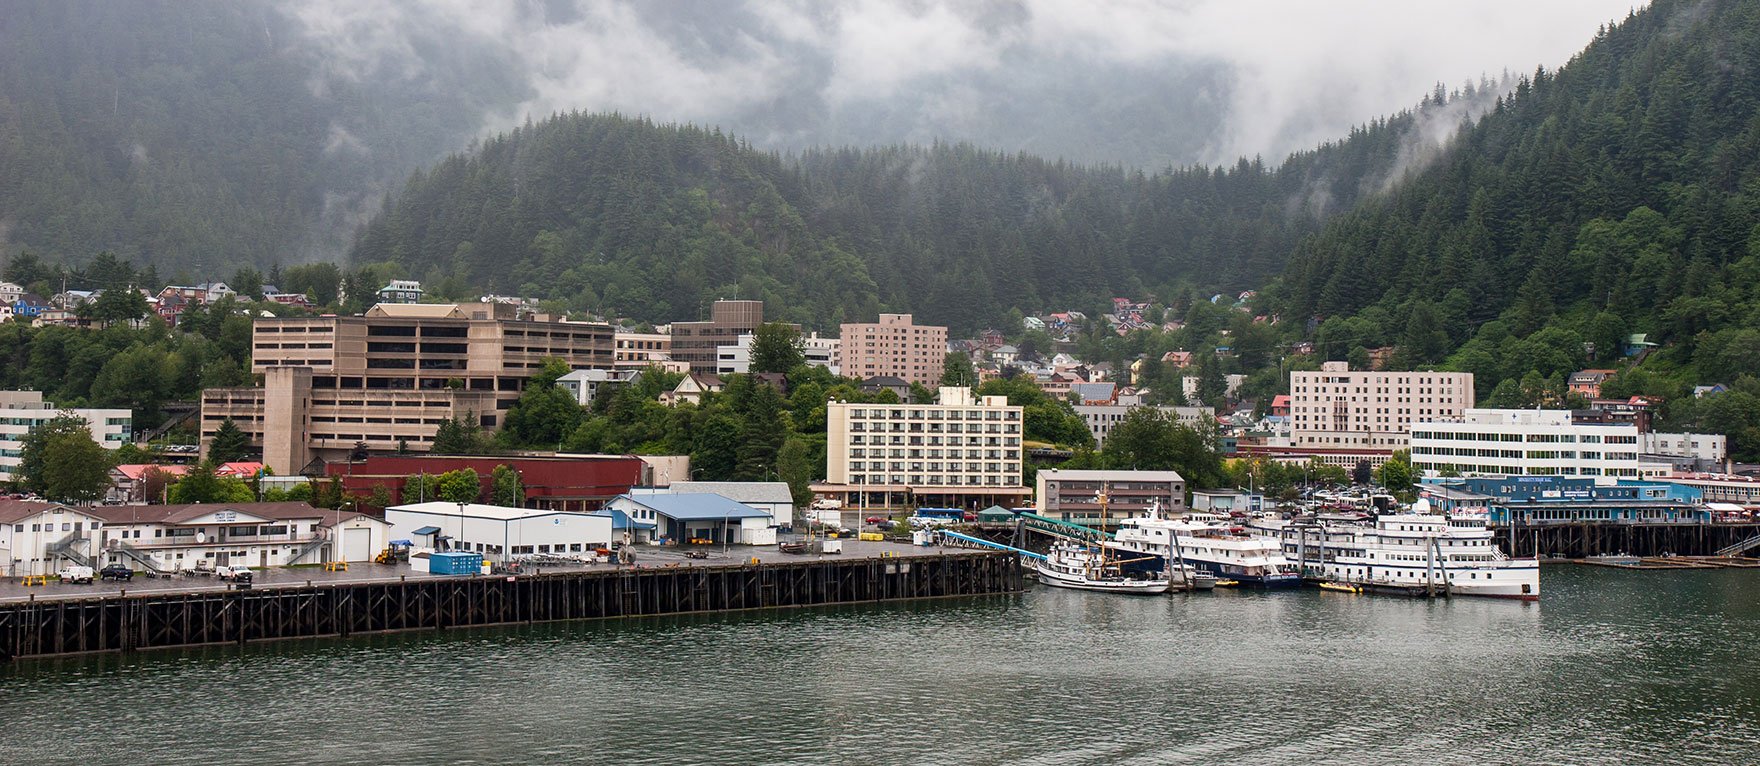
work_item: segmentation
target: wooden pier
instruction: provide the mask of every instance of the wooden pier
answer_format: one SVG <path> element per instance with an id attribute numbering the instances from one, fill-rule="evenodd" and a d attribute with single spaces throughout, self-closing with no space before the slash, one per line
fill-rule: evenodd
<path id="1" fill-rule="evenodd" d="M 1722 551 L 1760 534 L 1760 523 L 1630 523 L 1608 522 L 1562 522 L 1492 527 L 1495 544 L 1507 554 L 1520 557 L 1585 558 L 1598 555 L 1625 554 L 1641 557 L 1687 556 L 1717 556 Z"/>
<path id="2" fill-rule="evenodd" d="M 1001 552 L 961 552 L 937 555 L 813 560 L 724 566 L 668 567 L 556 572 L 530 576 L 414 577 L 398 581 L 345 582 L 225 591 L 160 591 L 0 603 L 0 659 L 222 644 L 551 621 L 763 609 L 1015 593 L 1025 586 L 1014 557 Z"/>

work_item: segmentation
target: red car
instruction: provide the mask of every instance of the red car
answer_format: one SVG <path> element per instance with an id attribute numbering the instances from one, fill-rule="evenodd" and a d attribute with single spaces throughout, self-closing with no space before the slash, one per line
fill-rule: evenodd
<path id="1" fill-rule="evenodd" d="M 875 516 L 871 516 L 866 518 L 865 522 L 868 524 L 876 524 L 880 523 L 884 519 L 881 517 Z"/>

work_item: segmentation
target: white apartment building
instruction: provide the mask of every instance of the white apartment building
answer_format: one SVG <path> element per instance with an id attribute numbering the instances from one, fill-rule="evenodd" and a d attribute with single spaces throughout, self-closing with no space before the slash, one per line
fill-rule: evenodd
<path id="1" fill-rule="evenodd" d="M 1137 407 L 1150 407 L 1172 416 L 1181 424 L 1197 428 L 1206 418 L 1214 418 L 1214 411 L 1208 407 L 1180 407 L 1172 406 L 1120 405 L 1073 405 L 1075 412 L 1083 418 L 1094 438 L 1096 448 L 1102 446 L 1110 430 L 1124 420 L 1131 410 Z"/>
<path id="2" fill-rule="evenodd" d="M 1009 405 L 1005 396 L 975 397 L 968 387 L 942 387 L 938 404 L 877 404 L 834 402 L 828 404 L 827 481 L 814 489 L 823 496 L 855 498 L 845 506 L 943 505 L 953 508 L 1021 501 L 1027 490 L 1022 484 L 1023 407 Z"/>
<path id="3" fill-rule="evenodd" d="M 1639 458 L 1643 437 L 1635 424 L 1598 424 L 1576 423 L 1568 410 L 1468 409 L 1461 418 L 1418 421 L 1411 424 L 1410 445 L 1414 469 L 1432 475 L 1451 470 L 1462 475 L 1592 476 L 1600 484 L 1612 484 L 1623 478 L 1637 478 L 1642 475 Z"/>
<path id="4" fill-rule="evenodd" d="M 1642 435 L 1641 454 L 1688 458 L 1699 462 L 1715 464 L 1724 462 L 1728 459 L 1727 436 L 1718 434 L 1670 433 L 1647 432 Z"/>
<path id="5" fill-rule="evenodd" d="M 1324 362 L 1321 370 L 1291 372 L 1291 447 L 1391 450 L 1408 446 L 1408 432 L 1412 423 L 1460 418 L 1474 402 L 1474 381 L 1472 373 L 1351 371 L 1346 362 Z"/>
<path id="6" fill-rule="evenodd" d="M 130 440 L 132 433 L 132 412 L 127 409 L 62 409 L 44 400 L 41 391 L 0 391 L 0 482 L 17 481 L 16 471 L 21 462 L 22 440 L 33 428 L 64 414 L 71 414 L 85 419 L 95 441 L 106 448 L 114 450 Z"/>
<path id="7" fill-rule="evenodd" d="M 721 375 L 750 373 L 751 351 L 755 335 L 750 333 L 743 333 L 738 336 L 736 345 L 717 347 L 716 375 Z M 807 364 L 827 368 L 832 374 L 840 374 L 839 357 L 841 344 L 838 338 L 821 338 L 816 332 L 801 338 L 803 355 Z"/>

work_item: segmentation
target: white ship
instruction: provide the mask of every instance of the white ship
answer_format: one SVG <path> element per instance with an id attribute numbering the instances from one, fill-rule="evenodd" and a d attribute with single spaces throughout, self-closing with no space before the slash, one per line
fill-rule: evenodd
<path id="1" fill-rule="evenodd" d="M 1134 560 L 1126 569 L 1134 567 L 1146 571 L 1179 571 L 1182 563 L 1185 569 L 1245 585 L 1261 587 L 1297 587 L 1302 582 L 1298 572 L 1275 540 L 1252 535 L 1230 521 L 1212 515 L 1190 514 L 1178 519 L 1165 519 L 1154 509 L 1147 516 L 1122 520 L 1111 547 L 1117 549 L 1121 557 Z"/>
<path id="2" fill-rule="evenodd" d="M 1034 561 L 1033 566 L 1040 582 L 1050 586 L 1092 591 L 1150 595 L 1166 593 L 1170 587 L 1170 581 L 1162 576 L 1144 573 L 1139 570 L 1126 571 L 1118 562 L 1109 558 L 1103 550 L 1092 549 L 1075 543 L 1063 542 L 1053 546 L 1042 561 Z"/>
<path id="3" fill-rule="evenodd" d="M 1484 515 L 1445 516 L 1421 511 L 1372 517 L 1323 516 L 1296 521 L 1262 520 L 1249 527 L 1257 534 L 1281 544 L 1284 554 L 1301 565 L 1304 572 L 1330 581 L 1360 586 L 1366 589 L 1539 600 L 1539 562 L 1535 559 L 1511 559 L 1494 546 Z M 1428 510 L 1422 500 L 1415 511 Z"/>

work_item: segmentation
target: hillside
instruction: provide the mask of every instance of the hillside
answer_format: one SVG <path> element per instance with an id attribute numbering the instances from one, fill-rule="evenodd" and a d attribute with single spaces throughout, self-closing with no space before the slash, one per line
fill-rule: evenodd
<path id="1" fill-rule="evenodd" d="M 714 297 L 762 297 L 788 318 L 822 327 L 881 311 L 906 311 L 967 331 L 1006 322 L 1011 309 L 1092 308 L 1114 295 L 1151 296 L 1170 302 L 1208 291 L 1256 287 L 1280 268 L 1286 253 L 1330 214 L 1375 191 L 1400 162 L 1421 112 L 1408 112 L 1364 127 L 1343 141 L 1296 155 L 1276 167 L 1245 160 L 1230 168 L 1189 168 L 1148 175 L 1111 167 L 1089 167 L 959 145 L 814 151 L 795 158 L 758 151 L 721 131 L 605 114 L 566 114 L 501 135 L 414 177 L 363 232 L 350 256 L 357 263 L 391 262 L 428 281 L 565 299 L 573 308 L 661 321 L 695 316 Z"/>
<path id="2" fill-rule="evenodd" d="M 1608 386 L 1610 393 L 1667 395 L 1670 424 L 1738 434 L 1745 455 L 1760 444 L 1760 310 L 1760 80 L 1760 1 L 1676 2 L 1665 0 L 1603 32 L 1578 56 L 1556 72 L 1538 71 L 1490 113 L 1466 129 L 1440 160 L 1384 196 L 1368 200 L 1301 243 L 1273 296 L 1286 315 L 1323 318 L 1317 337 L 1320 353 L 1342 360 L 1354 349 L 1428 337 L 1407 350 L 1410 364 L 1436 363 L 1477 373 L 1482 401 L 1508 406 L 1534 405 L 1540 382 L 1585 366 L 1625 365 L 1622 348 L 1629 333 L 1645 333 L 1662 348 Z M 1735 395 L 1693 402 L 1686 388 L 1711 383 L 1738 384 Z"/>

